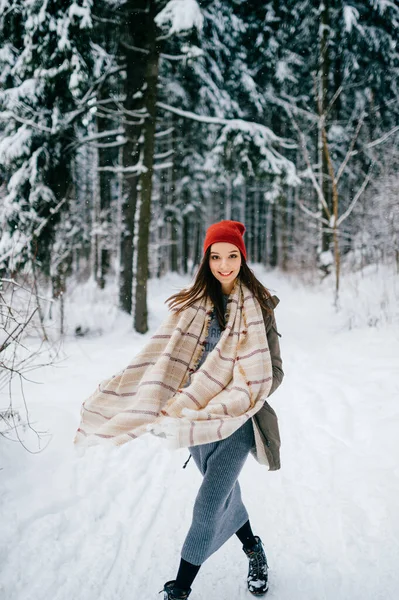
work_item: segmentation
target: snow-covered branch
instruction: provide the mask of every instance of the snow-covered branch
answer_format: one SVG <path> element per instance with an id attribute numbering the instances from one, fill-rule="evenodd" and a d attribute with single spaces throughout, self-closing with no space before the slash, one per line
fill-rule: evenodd
<path id="1" fill-rule="evenodd" d="M 168 150 L 162 153 L 158 153 L 154 154 L 154 160 L 161 160 L 169 157 L 175 154 L 175 151 L 173 150 Z"/>
<path id="2" fill-rule="evenodd" d="M 195 28 L 200 32 L 203 25 L 203 16 L 196 0 L 169 0 L 165 7 L 156 15 L 155 19 L 156 25 L 166 33 L 156 38 L 160 40 L 169 38 L 173 35 L 185 34 Z"/>
<path id="3" fill-rule="evenodd" d="M 127 138 L 123 137 L 121 137 L 121 138 L 113 142 L 96 143 L 90 142 L 90 143 L 92 147 L 97 149 L 114 148 L 120 147 L 126 144 L 128 140 Z"/>
<path id="4" fill-rule="evenodd" d="M 198 114 L 171 106 L 161 102 L 157 102 L 157 105 L 161 108 L 167 111 L 185 118 L 196 121 L 208 124 L 214 124 L 223 126 L 228 125 L 231 129 L 244 130 L 250 129 L 254 131 L 256 130 L 260 131 L 269 142 L 277 144 L 287 149 L 294 149 L 298 146 L 293 142 L 280 137 L 273 133 L 272 130 L 265 126 L 255 122 L 251 122 L 240 119 L 227 119 Z"/>
<path id="5" fill-rule="evenodd" d="M 171 61 L 185 61 L 189 59 L 193 59 L 203 55 L 204 54 L 203 50 L 194 45 L 186 46 L 186 45 L 182 47 L 182 54 L 176 55 L 172 55 L 165 53 L 160 53 L 160 58 L 165 59 Z"/>
<path id="6" fill-rule="evenodd" d="M 143 173 L 147 171 L 146 167 L 141 163 L 137 163 L 137 164 L 129 167 L 117 166 L 109 166 L 97 167 L 97 171 L 115 173 L 123 174 L 128 173 L 135 174 L 139 174 Z"/>
<path id="7" fill-rule="evenodd" d="M 154 164 L 153 168 L 154 168 L 155 171 L 159 171 L 164 169 L 168 169 L 173 167 L 173 163 L 171 162 L 166 162 L 164 163 Z"/>
<path id="8" fill-rule="evenodd" d="M 120 128 L 118 129 L 105 131 L 103 132 L 92 134 L 88 136 L 79 139 L 74 142 L 72 146 L 76 147 L 80 146 L 84 144 L 94 142 L 98 140 L 117 135 L 124 135 L 124 129 Z"/>
<path id="9" fill-rule="evenodd" d="M 141 54 L 148 55 L 149 55 L 150 51 L 148 49 L 142 48 L 135 46 L 131 45 L 124 41 L 122 41 L 121 44 L 123 47 L 127 49 Z"/>
<path id="10" fill-rule="evenodd" d="M 6 122 L 12 119 L 19 123 L 26 125 L 41 132 L 50 134 L 53 133 L 52 129 L 43 125 L 37 123 L 31 119 L 26 119 L 18 115 L 14 112 L 10 110 L 7 110 L 0 112 L 0 121 Z"/>
<path id="11" fill-rule="evenodd" d="M 38 227 L 33 231 L 33 237 L 39 237 L 43 229 L 54 216 L 54 215 L 58 213 L 67 200 L 67 197 L 65 197 L 53 208 L 50 209 L 50 214 L 47 218 L 42 220 Z"/>
<path id="12" fill-rule="evenodd" d="M 160 131 L 159 131 L 155 133 L 155 138 L 158 139 L 169 135 L 173 132 L 175 128 L 174 127 L 170 127 L 164 130 Z"/>

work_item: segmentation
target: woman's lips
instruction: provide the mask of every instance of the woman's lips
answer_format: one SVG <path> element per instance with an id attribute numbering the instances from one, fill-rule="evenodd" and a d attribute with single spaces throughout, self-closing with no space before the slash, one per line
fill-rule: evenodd
<path id="1" fill-rule="evenodd" d="M 232 271 L 228 273 L 227 274 L 219 272 L 219 275 L 223 277 L 227 277 L 231 275 L 234 272 Z"/>

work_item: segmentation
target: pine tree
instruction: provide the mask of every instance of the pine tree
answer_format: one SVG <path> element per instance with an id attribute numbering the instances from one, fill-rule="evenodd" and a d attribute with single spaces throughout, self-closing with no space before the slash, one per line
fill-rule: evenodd
<path id="1" fill-rule="evenodd" d="M 87 0 L 56 1 L 46 4 L 17 0 L 10 5 L 2 3 L 0 15 L 0 38 L 2 42 L 0 54 L 1 91 L 0 96 L 0 120 L 6 124 L 0 146 L 0 156 L 7 182 L 7 194 L 1 206 L 0 227 L 4 232 L 1 242 L 0 257 L 1 264 L 13 270 L 28 260 L 35 260 L 43 271 L 49 272 L 49 248 L 54 237 L 54 227 L 68 203 L 68 194 L 71 187 L 71 152 L 76 133 L 77 122 L 84 111 L 83 98 L 91 68 L 90 32 L 92 27 L 91 2 Z"/>

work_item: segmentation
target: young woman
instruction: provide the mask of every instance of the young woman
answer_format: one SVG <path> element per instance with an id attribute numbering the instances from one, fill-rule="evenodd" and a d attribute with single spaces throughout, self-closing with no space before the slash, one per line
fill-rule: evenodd
<path id="1" fill-rule="evenodd" d="M 183 545 L 181 559 L 176 578 L 164 584 L 164 600 L 185 600 L 190 596 L 192 584 L 202 564 L 234 534 L 238 537 L 249 560 L 248 589 L 253 595 L 262 595 L 268 590 L 268 564 L 261 539 L 253 534 L 247 511 L 243 503 L 237 479 L 249 453 L 272 470 L 280 468 L 279 453 L 280 441 L 276 414 L 265 400 L 281 383 L 283 375 L 278 336 L 273 310 L 278 302 L 256 278 L 246 263 L 246 250 L 243 238 L 245 226 L 237 221 L 222 221 L 208 228 L 204 243 L 204 255 L 193 285 L 168 299 L 171 311 L 168 318 L 144 349 L 124 371 L 101 384 L 99 388 L 82 406 L 82 420 L 75 439 L 76 444 L 92 444 L 104 439 L 119 445 L 148 431 L 167 439 L 172 447 L 187 447 L 203 477 L 194 506 L 192 523 Z"/>

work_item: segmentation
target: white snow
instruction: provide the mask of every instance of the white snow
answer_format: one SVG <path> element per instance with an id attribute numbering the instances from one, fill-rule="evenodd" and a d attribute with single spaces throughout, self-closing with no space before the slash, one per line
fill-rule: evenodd
<path id="1" fill-rule="evenodd" d="M 24 80 L 20 85 L 15 87 L 2 90 L 0 94 L 0 97 L 7 107 L 14 108 L 17 103 L 21 101 L 35 101 L 41 92 L 41 85 L 36 78 L 30 78 Z"/>
<path id="2" fill-rule="evenodd" d="M 92 0 L 83 0 L 82 7 L 75 2 L 74 2 L 69 6 L 68 13 L 70 20 L 73 21 L 73 18 L 76 17 L 80 20 L 80 29 L 88 28 L 92 28 L 91 10 L 92 6 Z"/>
<path id="3" fill-rule="evenodd" d="M 257 267 L 256 272 L 281 300 L 276 312 L 286 379 L 270 401 L 279 414 L 282 438 L 282 470 L 272 474 L 249 457 L 239 480 L 255 532 L 263 538 L 270 567 L 269 599 L 288 600 L 396 600 L 399 592 L 399 513 L 396 506 L 399 495 L 398 439 L 399 417 L 399 314 L 389 326 L 347 328 L 347 307 L 337 314 L 332 307 L 332 294 L 326 281 L 318 290 L 278 273 L 267 273 Z M 2 494 L 1 498 L 0 589 L 6 600 L 144 600 L 157 599 L 164 582 L 174 578 L 181 546 L 190 523 L 193 503 L 201 478 L 192 460 L 183 471 L 188 452 L 166 450 L 162 440 L 147 435 L 118 449 L 95 447 L 79 459 L 72 446 L 81 403 L 103 378 L 121 369 L 149 338 L 131 332 L 129 317 L 108 309 L 91 287 L 91 298 L 74 288 L 66 306 L 67 319 L 85 325 L 93 335 L 75 339 L 69 333 L 64 345 L 64 361 L 30 376 L 40 383 L 24 383 L 32 426 L 41 432 L 42 453 L 30 454 L 17 443 L 1 440 Z M 237 539 L 232 538 L 200 568 L 190 600 L 250 600 L 246 588 L 247 560 Z M 170 276 L 150 284 L 150 323 L 152 332 L 166 315 L 165 298 L 187 283 L 180 277 Z M 38 450 L 38 440 L 32 430 L 19 428 L 20 435 L 31 452 Z M 15 388 L 15 406 L 22 403 Z M 371 271 L 365 279 L 373 289 Z M 351 295 L 354 307 L 359 300 Z M 1 405 L 8 405 L 3 395 Z"/>
<path id="4" fill-rule="evenodd" d="M 345 25 L 345 29 L 349 34 L 352 30 L 353 26 L 358 26 L 359 12 L 354 6 L 348 5 L 344 5 L 343 9 L 343 13 Z"/>
<path id="5" fill-rule="evenodd" d="M 294 74 L 292 70 L 286 60 L 279 60 L 276 65 L 276 76 L 277 80 L 281 82 L 289 81 L 297 83 L 297 79 Z"/>
<path id="6" fill-rule="evenodd" d="M 31 146 L 32 134 L 32 130 L 25 125 L 23 125 L 10 135 L 3 137 L 0 141 L 0 161 L 3 166 L 8 166 L 16 159 L 28 155 Z"/>
<path id="7" fill-rule="evenodd" d="M 194 28 L 196 28 L 201 31 L 203 24 L 203 16 L 196 0 L 169 0 L 166 6 L 155 16 L 155 21 L 159 28 L 166 27 L 168 31 L 167 35 L 170 36 L 174 34 L 178 34 L 189 31 Z"/>
<path id="8" fill-rule="evenodd" d="M 321 253 L 320 252 L 319 258 L 320 264 L 323 266 L 330 266 L 334 264 L 334 258 L 333 254 L 331 250 L 328 250 Z"/>

